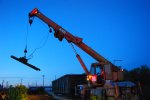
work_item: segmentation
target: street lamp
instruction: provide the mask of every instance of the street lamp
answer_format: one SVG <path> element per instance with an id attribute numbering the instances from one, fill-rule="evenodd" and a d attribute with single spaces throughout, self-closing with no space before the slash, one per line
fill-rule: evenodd
<path id="1" fill-rule="evenodd" d="M 42 75 L 43 79 L 43 88 L 44 86 L 44 79 L 45 75 Z"/>

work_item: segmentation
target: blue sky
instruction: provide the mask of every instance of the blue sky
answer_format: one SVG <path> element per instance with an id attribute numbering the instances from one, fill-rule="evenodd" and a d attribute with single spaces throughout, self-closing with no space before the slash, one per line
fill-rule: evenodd
<path id="1" fill-rule="evenodd" d="M 49 29 L 46 24 L 37 18 L 35 18 L 33 23 L 31 27 L 29 26 L 28 21 L 28 14 L 32 9 L 37 8 L 44 14 L 51 19 L 68 31 L 74 35 L 83 38 L 83 42 L 92 48 L 107 59 L 112 62 L 118 59 L 124 60 L 120 62 L 115 62 L 116 65 L 121 66 L 129 70 L 144 64 L 150 65 L 149 59 L 150 55 L 150 45 L 149 47 L 150 39 L 150 4 L 149 0 L 0 0 L 0 13 L 1 11 L 0 20 L 0 43 L 1 47 L 0 54 L 1 55 L 0 60 L 1 60 L 0 65 L 0 84 L 4 80 L 6 85 L 7 80 L 11 84 L 19 84 L 22 78 L 23 84 L 28 84 L 33 85 L 37 82 L 38 85 L 42 85 L 42 75 L 45 75 L 45 84 L 48 85 L 53 80 L 65 74 L 79 74 L 84 72 L 81 66 L 76 58 L 74 53 L 71 47 L 65 39 L 63 42 L 59 42 L 53 35 L 48 33 Z M 30 55 L 34 50 L 42 45 L 46 41 L 45 45 L 34 53 L 32 58 L 28 62 L 40 68 L 42 71 L 38 72 L 10 58 L 11 55 L 16 55 L 14 56 L 20 57 L 24 55 L 24 50 L 26 42 L 26 36 L 28 32 L 27 42 L 28 50 L 27 55 Z M 75 47 L 77 51 L 80 55 L 89 69 L 91 63 L 96 62 L 94 59 L 84 52 L 77 47 Z"/>

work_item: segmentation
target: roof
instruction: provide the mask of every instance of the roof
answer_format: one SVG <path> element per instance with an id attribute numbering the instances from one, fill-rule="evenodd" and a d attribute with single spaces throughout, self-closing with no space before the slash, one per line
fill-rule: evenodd
<path id="1" fill-rule="evenodd" d="M 118 82 L 118 86 L 121 87 L 132 87 L 136 86 L 135 83 L 134 83 L 130 81 L 124 81 L 122 82 Z M 110 83 L 114 86 L 115 86 L 116 82 L 114 82 Z"/>

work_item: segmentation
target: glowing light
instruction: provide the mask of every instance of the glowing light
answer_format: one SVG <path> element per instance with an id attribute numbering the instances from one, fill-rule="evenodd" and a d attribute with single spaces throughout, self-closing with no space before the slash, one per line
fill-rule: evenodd
<path id="1" fill-rule="evenodd" d="M 87 77 L 87 81 L 89 81 L 89 80 L 93 82 L 96 82 L 97 80 L 97 75 L 88 75 Z"/>
<path id="2" fill-rule="evenodd" d="M 98 76 L 94 75 L 92 77 L 92 82 L 96 82 L 97 81 L 97 77 Z"/>

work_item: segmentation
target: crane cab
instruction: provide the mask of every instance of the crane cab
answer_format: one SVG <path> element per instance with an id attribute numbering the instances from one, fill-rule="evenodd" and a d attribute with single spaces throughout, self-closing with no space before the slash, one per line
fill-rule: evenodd
<path id="1" fill-rule="evenodd" d="M 92 78 L 90 79 L 94 79 L 95 77 L 95 81 L 90 80 L 93 81 L 91 82 L 97 85 L 101 85 L 102 86 L 105 82 L 105 73 L 103 68 L 102 65 L 101 65 L 98 63 L 93 63 L 92 65 L 91 63 L 90 74 Z"/>
<path id="2" fill-rule="evenodd" d="M 92 62 L 90 71 L 91 79 L 93 79 L 93 77 L 95 77 L 95 81 L 94 82 L 92 81 L 92 83 L 102 84 L 102 86 L 105 82 L 105 80 L 118 81 L 122 81 L 123 79 L 123 70 L 119 69 L 118 67 L 114 66 L 113 65 L 108 63 L 108 64 L 93 63 Z"/>

